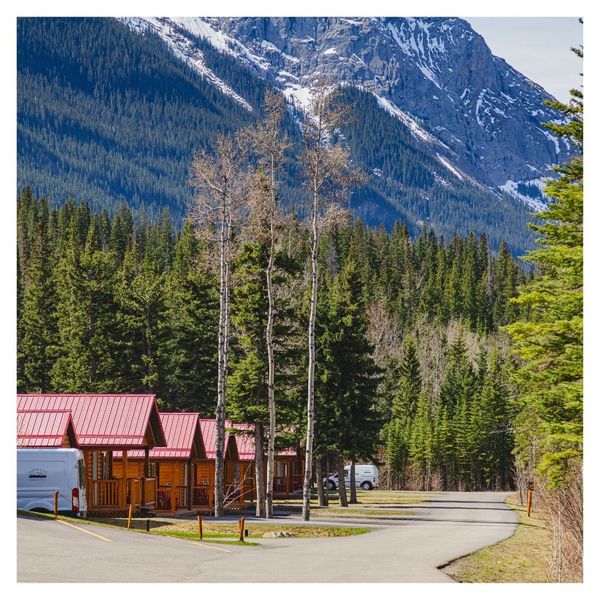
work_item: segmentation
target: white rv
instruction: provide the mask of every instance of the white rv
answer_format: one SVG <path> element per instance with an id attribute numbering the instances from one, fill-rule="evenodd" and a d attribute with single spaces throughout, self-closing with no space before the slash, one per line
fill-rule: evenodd
<path id="1" fill-rule="evenodd" d="M 87 505 L 85 487 L 85 474 L 83 454 L 80 450 L 72 448 L 55 448 L 47 449 L 17 449 L 17 508 L 24 510 L 54 512 L 54 493 L 58 490 L 58 511 L 63 514 L 85 517 L 87 512 Z"/>
<path id="2" fill-rule="evenodd" d="M 355 476 L 356 486 L 361 488 L 364 490 L 369 490 L 378 487 L 378 467 L 372 464 L 364 465 L 355 464 Z M 329 489 L 333 490 L 337 489 L 339 482 L 337 473 L 336 473 L 323 480 L 326 481 Z M 344 478 L 346 487 L 349 488 L 350 484 L 350 474 L 351 468 L 349 465 L 344 467 Z"/>

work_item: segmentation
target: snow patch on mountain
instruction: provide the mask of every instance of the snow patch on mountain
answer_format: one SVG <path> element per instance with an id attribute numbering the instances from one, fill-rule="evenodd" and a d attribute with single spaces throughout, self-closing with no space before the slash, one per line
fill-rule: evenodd
<path id="1" fill-rule="evenodd" d="M 547 204 L 543 196 L 540 198 L 534 198 L 519 191 L 519 186 L 523 186 L 523 185 L 536 187 L 542 195 L 546 186 L 546 179 L 539 178 L 535 179 L 516 182 L 508 179 L 505 184 L 498 186 L 499 189 L 507 193 L 517 199 L 532 207 L 534 211 L 538 212 L 546 208 Z"/>
<path id="2" fill-rule="evenodd" d="M 420 126 L 412 116 L 401 110 L 391 101 L 378 95 L 373 93 L 380 107 L 390 114 L 397 118 L 410 129 L 413 136 L 429 144 L 438 145 L 446 148 L 448 147 Z"/>
<path id="3" fill-rule="evenodd" d="M 464 176 L 452 165 L 448 162 L 445 158 L 438 154 L 436 154 L 437 157 L 440 162 L 452 173 L 460 180 L 462 181 L 464 180 Z"/>
<path id="4" fill-rule="evenodd" d="M 185 19 L 153 18 L 155 17 L 133 18 L 128 17 L 121 20 L 137 32 L 150 30 L 158 35 L 178 58 L 189 65 L 203 77 L 214 85 L 224 94 L 232 98 L 250 112 L 254 111 L 249 102 L 242 97 L 220 78 L 206 65 L 203 54 L 190 40 L 178 33 L 177 26 L 189 21 Z M 193 26 L 193 35 L 200 35 L 205 36 L 209 31 L 213 38 L 210 42 L 225 48 L 226 46 L 223 35 L 209 27 L 201 27 L 200 21 L 194 20 L 193 24 L 186 24 L 186 30 Z"/>

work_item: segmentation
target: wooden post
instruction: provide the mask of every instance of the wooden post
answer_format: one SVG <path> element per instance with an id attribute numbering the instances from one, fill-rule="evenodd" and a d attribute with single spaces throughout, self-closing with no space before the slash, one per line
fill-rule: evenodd
<path id="1" fill-rule="evenodd" d="M 147 501 L 146 496 L 146 480 L 149 476 L 149 448 L 145 446 L 144 450 L 144 454 L 143 475 L 141 481 L 141 506 L 145 506 Z"/>
<path id="2" fill-rule="evenodd" d="M 133 512 L 133 503 L 130 503 L 129 506 L 128 520 L 127 527 L 129 529 L 131 529 Z"/>
<path id="3" fill-rule="evenodd" d="M 149 532 L 150 530 L 150 519 L 147 519 L 146 522 L 146 531 Z"/>
<path id="4" fill-rule="evenodd" d="M 530 488 L 528 491 L 527 504 L 527 516 L 529 517 L 531 513 L 532 509 L 532 496 L 533 492 Z"/>
<path id="5" fill-rule="evenodd" d="M 124 449 L 122 452 L 122 467 L 121 486 L 119 502 L 120 508 L 125 508 L 127 503 L 127 477 L 128 463 L 127 450 Z"/>
<path id="6" fill-rule="evenodd" d="M 54 517 L 57 518 L 58 514 L 58 501 L 59 493 L 60 492 L 56 491 L 54 493 L 54 501 L 53 505 L 54 509 Z"/>
<path id="7" fill-rule="evenodd" d="M 244 525 L 245 521 L 244 517 L 240 517 L 239 524 L 239 541 L 244 542 Z"/>
<path id="8" fill-rule="evenodd" d="M 192 507 L 192 495 L 193 477 L 193 473 L 192 460 L 191 459 L 188 461 L 186 487 L 187 485 L 186 494 L 187 498 L 186 499 L 187 509 L 191 511 Z"/>
<path id="9" fill-rule="evenodd" d="M 176 504 L 175 497 L 176 489 L 174 483 L 171 484 L 170 493 L 170 507 L 171 513 L 175 513 L 176 511 Z"/>
<path id="10" fill-rule="evenodd" d="M 197 516 L 198 524 L 198 532 L 200 541 L 202 541 L 203 537 L 203 531 L 202 518 L 199 512 Z"/>

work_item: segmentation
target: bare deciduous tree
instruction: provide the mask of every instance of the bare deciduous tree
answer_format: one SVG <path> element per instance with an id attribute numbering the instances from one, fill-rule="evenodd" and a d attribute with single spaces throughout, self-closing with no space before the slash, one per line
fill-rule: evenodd
<path id="1" fill-rule="evenodd" d="M 250 205 L 252 232 L 255 238 L 265 239 L 269 247 L 267 268 L 265 273 L 268 301 L 266 332 L 267 360 L 268 367 L 267 380 L 268 406 L 269 416 L 266 480 L 266 495 L 263 486 L 264 479 L 262 457 L 256 461 L 257 495 L 257 516 L 273 517 L 273 491 L 276 426 L 275 367 L 273 333 L 275 314 L 275 291 L 273 279 L 277 246 L 280 241 L 282 218 L 278 202 L 277 175 L 285 159 L 285 151 L 290 146 L 286 138 L 281 132 L 281 124 L 286 110 L 284 97 L 267 90 L 264 102 L 265 117 L 260 124 L 244 130 L 240 136 L 247 144 L 250 151 L 258 157 L 259 171 L 254 182 Z M 257 440 L 257 446 L 263 447 L 262 440 Z M 261 427 L 256 430 L 257 434 L 263 431 Z"/>
<path id="2" fill-rule="evenodd" d="M 229 351 L 232 233 L 240 218 L 244 201 L 244 177 L 240 164 L 240 152 L 235 142 L 221 135 L 217 140 L 213 154 L 203 151 L 196 154 L 192 163 L 190 181 L 196 192 L 193 214 L 199 233 L 215 240 L 218 245 L 220 290 L 219 288 L 220 307 L 218 333 L 218 372 L 216 416 L 216 449 L 215 472 L 215 517 L 224 515 L 224 467 L 225 415 Z"/>
<path id="3" fill-rule="evenodd" d="M 311 238 L 310 261 L 311 268 L 310 283 L 311 288 L 308 337 L 307 423 L 302 515 L 304 520 L 310 520 L 310 498 L 313 469 L 315 375 L 316 352 L 315 341 L 316 315 L 318 288 L 318 246 L 322 231 L 329 225 L 347 217 L 347 211 L 342 206 L 351 186 L 362 182 L 362 175 L 358 170 L 350 168 L 349 151 L 333 141 L 336 131 L 348 116 L 348 107 L 340 104 L 337 92 L 328 80 L 322 80 L 314 89 L 310 113 L 304 124 L 304 144 L 303 163 L 310 194 L 310 228 Z"/>

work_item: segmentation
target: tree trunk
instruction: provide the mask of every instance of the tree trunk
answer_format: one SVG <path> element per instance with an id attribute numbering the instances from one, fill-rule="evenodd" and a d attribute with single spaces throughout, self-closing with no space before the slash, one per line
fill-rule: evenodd
<path id="1" fill-rule="evenodd" d="M 268 378 L 267 382 L 268 394 L 269 427 L 268 434 L 267 472 L 266 485 L 265 513 L 267 518 L 271 518 L 273 513 L 274 456 L 275 452 L 276 420 L 275 389 L 274 381 L 275 375 L 275 367 L 273 343 L 274 303 L 274 293 L 272 277 L 274 265 L 275 245 L 275 234 L 273 221 L 276 201 L 274 183 L 274 166 L 272 165 L 272 205 L 270 252 L 266 274 L 268 299 L 268 312 L 266 336 L 268 367 Z"/>
<path id="2" fill-rule="evenodd" d="M 229 335 L 229 301 L 230 283 L 229 246 L 231 223 L 231 218 L 227 195 L 224 194 L 222 210 L 220 241 L 220 305 L 218 349 L 218 391 L 216 413 L 216 429 L 214 509 L 215 517 L 221 517 L 224 513 L 224 466 L 225 417 L 226 395 L 228 363 Z"/>
<path id="3" fill-rule="evenodd" d="M 315 181 L 313 185 L 312 232 L 311 259 L 311 296 L 308 335 L 308 348 L 309 352 L 308 369 L 307 402 L 307 428 L 305 466 L 305 474 L 303 488 L 303 503 L 302 516 L 307 522 L 310 518 L 310 498 L 312 478 L 313 447 L 314 429 L 314 394 L 315 364 L 315 336 L 318 280 L 317 275 L 318 229 L 318 194 Z"/>
<path id="4" fill-rule="evenodd" d="M 357 496 L 356 483 L 355 466 L 356 464 L 354 459 L 351 464 L 350 477 L 350 499 L 349 503 L 354 504 L 358 504 Z"/>
<path id="5" fill-rule="evenodd" d="M 327 454 L 325 458 L 325 470 L 326 482 L 324 485 L 324 506 L 329 506 L 329 485 L 328 481 L 329 477 L 329 455 Z"/>
<path id="6" fill-rule="evenodd" d="M 265 484 L 264 461 L 264 431 L 262 423 L 255 423 L 255 474 L 256 496 L 256 517 L 266 517 L 265 504 Z"/>
<path id="7" fill-rule="evenodd" d="M 315 474 L 317 482 L 318 498 L 319 506 L 321 507 L 326 506 L 325 501 L 324 485 L 323 481 L 322 460 L 318 458 L 315 463 Z"/>
<path id="8" fill-rule="evenodd" d="M 344 507 L 348 506 L 344 473 L 344 461 L 342 453 L 338 453 L 337 461 L 338 467 L 338 480 L 339 500 L 340 506 Z"/>

